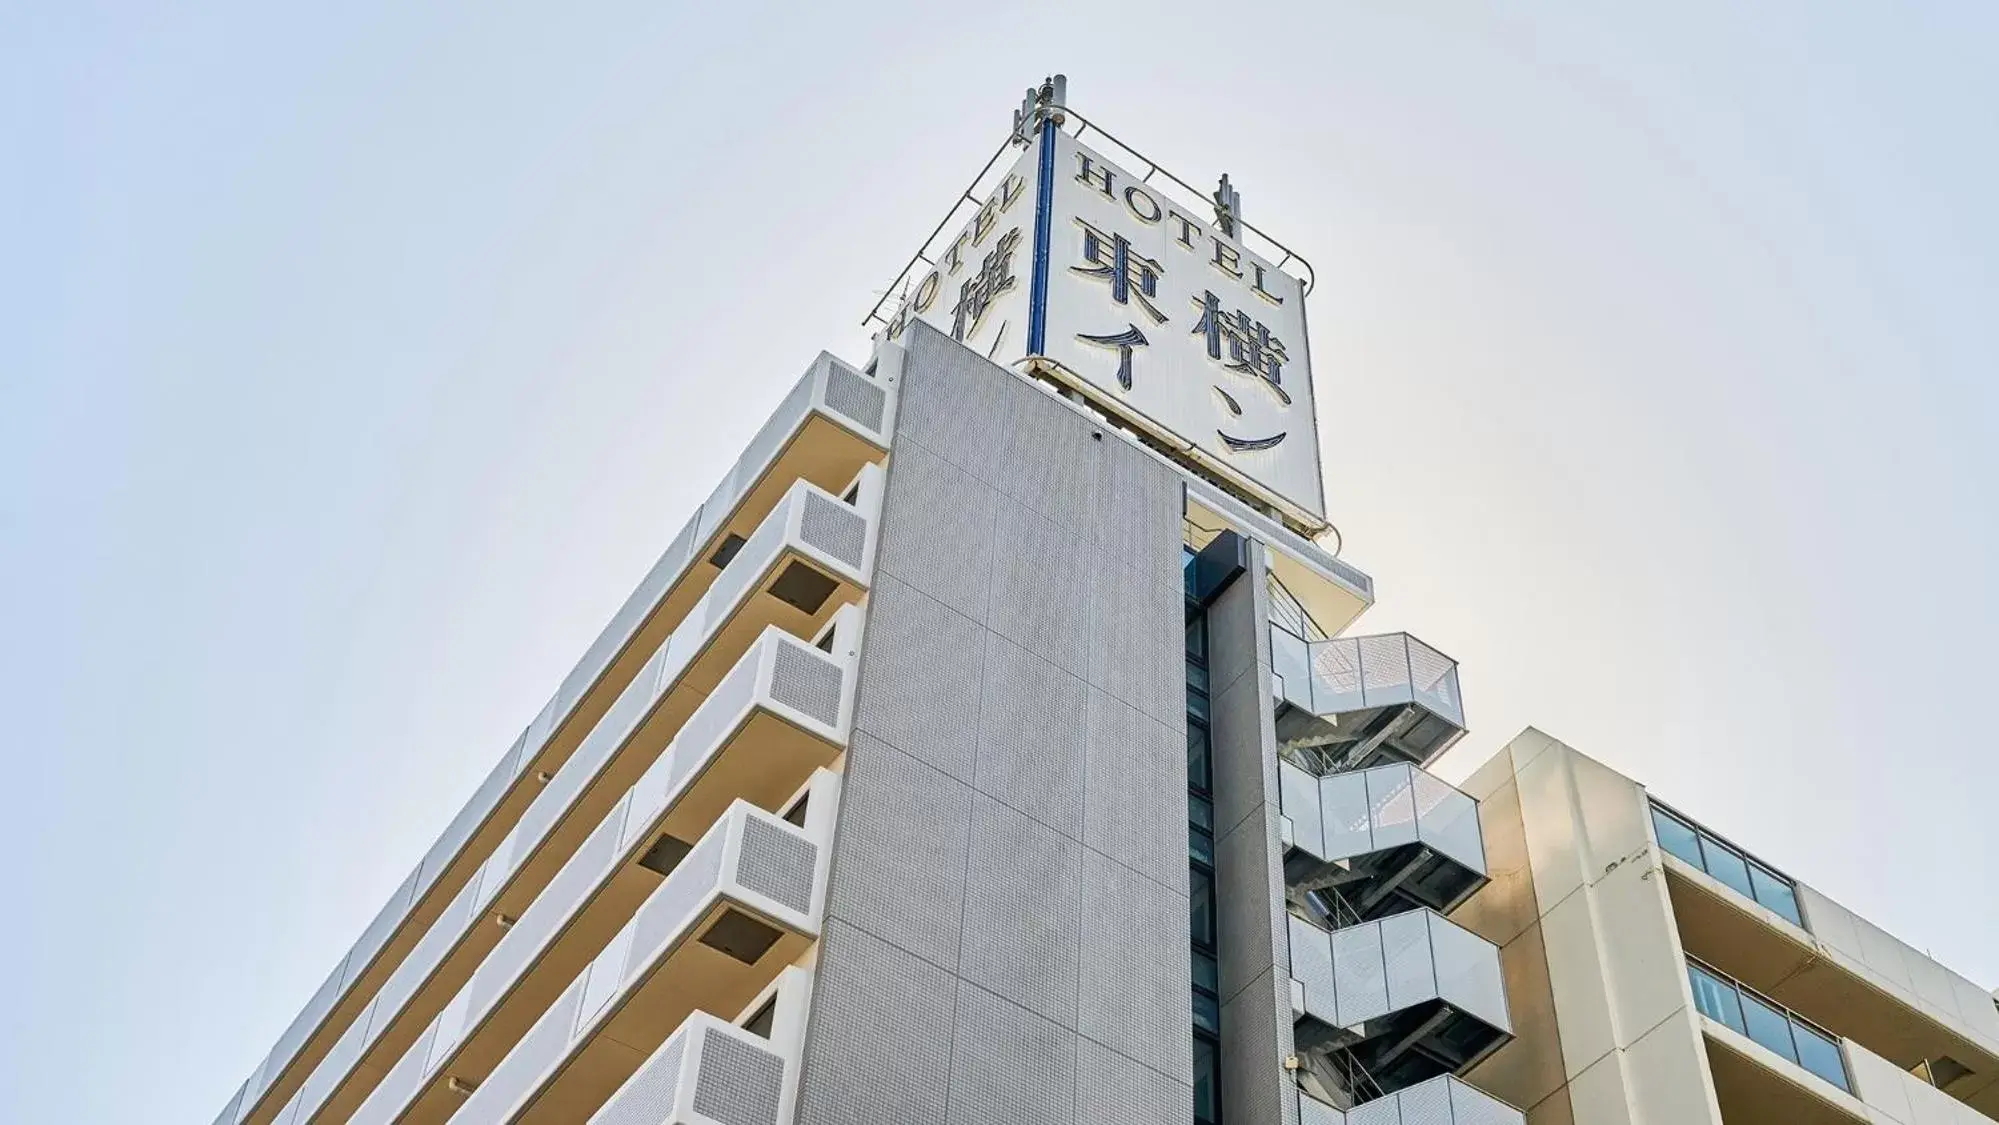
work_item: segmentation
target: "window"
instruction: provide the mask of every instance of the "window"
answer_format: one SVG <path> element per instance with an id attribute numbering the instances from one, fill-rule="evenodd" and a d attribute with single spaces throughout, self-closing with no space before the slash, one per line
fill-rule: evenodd
<path id="1" fill-rule="evenodd" d="M 1806 928 L 1792 880 L 1694 825 L 1689 821 L 1655 804 L 1651 811 L 1655 834 L 1662 849 L 1704 872 L 1743 896 L 1756 902 L 1801 928 Z"/>
<path id="2" fill-rule="evenodd" d="M 1689 964 L 1690 981 L 1697 1009 L 1704 1015 L 1740 1033 L 1746 1033 L 1739 997 L 1732 984 L 1698 966 Z"/>
<path id="3" fill-rule="evenodd" d="M 1793 924 L 1803 928 L 1803 923 L 1794 888 L 1789 880 L 1757 863 L 1752 862 L 1749 867 L 1754 899 L 1767 908 L 1784 917 Z"/>
<path id="4" fill-rule="evenodd" d="M 1193 1084 L 1194 1120 L 1197 1125 L 1215 1125 L 1219 1120 L 1219 1064 L 1217 1044 L 1206 1036 L 1196 1035 L 1193 1042 Z"/>
<path id="5" fill-rule="evenodd" d="M 1214 923 L 1213 882 L 1211 874 L 1199 866 L 1190 866 L 1190 938 L 1198 946 L 1211 949 L 1214 944 Z"/>
<path id="6" fill-rule="evenodd" d="M 1740 854 L 1705 835 L 1700 842 L 1707 872 L 1719 881 L 1746 897 L 1754 899 L 1754 891 L 1749 879 L 1747 863 Z"/>
<path id="7" fill-rule="evenodd" d="M 1689 978 L 1696 1007 L 1704 1015 L 1843 1090 L 1852 1092 L 1841 1046 L 1834 1037 L 1778 1005 L 1708 967 L 1688 961 Z"/>
<path id="8" fill-rule="evenodd" d="M 1654 827 L 1660 846 L 1665 850 L 1697 868 L 1705 868 L 1701 854 L 1698 834 L 1695 829 L 1655 806 L 1652 811 Z"/>

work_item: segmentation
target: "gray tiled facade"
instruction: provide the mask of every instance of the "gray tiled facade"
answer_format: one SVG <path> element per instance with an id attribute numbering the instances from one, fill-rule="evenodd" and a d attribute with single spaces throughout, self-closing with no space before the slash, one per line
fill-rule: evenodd
<path id="1" fill-rule="evenodd" d="M 878 558 L 799 1099 L 800 1125 L 1115 1125 L 1191 1118 L 1181 551 L 1183 488 L 1178 474 L 1040 389 L 918 323 L 910 326 Z"/>

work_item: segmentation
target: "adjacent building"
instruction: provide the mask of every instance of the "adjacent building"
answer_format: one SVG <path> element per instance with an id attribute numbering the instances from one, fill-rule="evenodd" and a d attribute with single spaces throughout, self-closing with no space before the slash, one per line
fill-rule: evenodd
<path id="1" fill-rule="evenodd" d="M 669 1125 L 1416 1125 L 1999 1121 L 1999 1010 L 1990 996 L 1581 754 L 1529 730 L 1458 788 L 1427 770 L 1467 729 L 1456 664 L 1421 638 L 1359 629 L 1373 582 L 1328 549 L 1304 311 L 1311 267 L 1249 224 L 1226 177 L 1211 201 L 1080 117 L 1055 79 L 1028 93 L 998 154 L 907 270 L 866 363 L 816 358 L 605 630 L 223 1109 L 217 1125 Z"/>

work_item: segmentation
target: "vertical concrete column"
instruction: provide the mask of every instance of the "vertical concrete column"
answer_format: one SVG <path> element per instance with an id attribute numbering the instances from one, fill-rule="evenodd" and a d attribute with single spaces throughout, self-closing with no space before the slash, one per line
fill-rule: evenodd
<path id="1" fill-rule="evenodd" d="M 1222 1006 L 1221 1088 L 1224 1119 L 1232 1125 L 1295 1125 L 1298 1115 L 1296 1088 L 1283 1064 L 1293 1050 L 1289 942 L 1283 891 L 1276 747 L 1268 627 L 1267 549 L 1251 540 L 1248 568 L 1208 610 L 1219 959 Z"/>
<path id="2" fill-rule="evenodd" d="M 1718 1125 L 1721 1120 L 1658 852 L 1651 842 L 1643 787 L 1531 727 L 1474 774 L 1463 788 L 1478 801 L 1492 882 L 1454 913 L 1453 920 L 1499 945 L 1517 1038 L 1468 1075 L 1472 1083 L 1526 1110 L 1529 1125 Z"/>

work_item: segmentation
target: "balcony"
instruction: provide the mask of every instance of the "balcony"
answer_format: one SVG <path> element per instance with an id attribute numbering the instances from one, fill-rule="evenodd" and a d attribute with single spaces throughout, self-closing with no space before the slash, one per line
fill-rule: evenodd
<path id="1" fill-rule="evenodd" d="M 753 1014 L 746 1027 L 728 1024 L 706 1013 L 696 1012 L 648 1058 L 588 1122 L 597 1125 L 790 1125 L 793 1117 L 806 1007 L 809 1001 L 810 973 L 796 967 L 783 970 L 769 1000 L 750 1005 Z"/>
<path id="2" fill-rule="evenodd" d="M 1285 880 L 1291 892 L 1339 896 L 1345 919 L 1373 920 L 1423 907 L 1447 914 L 1488 881 L 1476 801 L 1413 765 L 1395 764 L 1319 777 L 1288 761 L 1279 761 L 1280 797 L 1286 833 Z"/>
<path id="3" fill-rule="evenodd" d="M 576 1121 L 601 1104 L 695 1011 L 740 1011 L 805 951 L 817 932 L 839 779 L 820 769 L 810 782 L 803 829 L 739 799 L 677 862 L 564 989 L 561 977 L 512 962 L 489 983 L 475 979 L 424 1032 L 352 1118 L 352 1125 L 495 1121 Z M 529 990 L 538 987 L 549 1001 L 531 1003 Z"/>
<path id="4" fill-rule="evenodd" d="M 837 614 L 826 635 L 835 657 L 771 626 L 688 719 L 672 742 L 511 928 L 486 927 L 494 941 L 467 942 L 464 931 L 487 918 L 485 891 L 504 878 L 504 868 L 473 882 L 440 922 L 436 940 L 428 936 L 279 1114 L 279 1125 L 344 1120 L 453 994 L 442 981 L 471 982 L 475 992 L 499 975 L 547 966 L 554 980 L 567 980 L 658 881 L 663 857 L 686 851 L 685 839 L 697 837 L 736 796 L 775 812 L 818 767 L 829 764 L 845 744 L 851 712 L 860 610 L 851 606 Z M 425 947 L 434 946 L 478 968 L 444 972 Z M 403 978 L 428 986 L 420 1004 L 413 985 L 403 986 Z M 533 1003 L 532 989 L 522 993 L 522 1002 Z"/>
<path id="5" fill-rule="evenodd" d="M 368 1015 L 367 1005 L 444 914 L 464 910 L 486 863 L 521 818 L 540 793 L 539 781 L 559 771 L 663 644 L 729 568 L 723 565 L 788 497 L 794 480 L 838 493 L 887 452 L 895 404 L 893 380 L 873 380 L 823 353 L 792 389 L 705 503 L 695 512 L 612 621 L 278 1040 L 272 1050 L 216 1118 L 216 1125 L 271 1125 L 329 1049 Z M 870 561 L 864 558 L 853 569 L 865 576 Z"/>
<path id="6" fill-rule="evenodd" d="M 1307 1077 L 1322 1060 L 1346 1074 L 1357 1068 L 1385 1090 L 1400 1090 L 1443 1075 L 1460 1074 L 1513 1037 L 1497 947 L 1429 910 L 1417 910 L 1328 932 L 1294 915 L 1289 918 L 1296 1049 L 1307 1058 Z"/>
<path id="7" fill-rule="evenodd" d="M 1312 773 L 1331 774 L 1389 762 L 1427 764 L 1466 732 L 1456 662 L 1404 633 L 1309 641 L 1274 620 L 1270 627 L 1274 692 L 1278 700 L 1277 736 L 1287 755 L 1310 765 Z"/>
<path id="8" fill-rule="evenodd" d="M 1809 929 L 1794 924 L 1787 913 L 1765 903 L 1787 904 L 1790 896 L 1769 894 L 1769 882 L 1752 874 L 1748 894 L 1732 867 L 1723 869 L 1727 879 L 1682 857 L 1685 847 L 1668 845 L 1662 829 L 1662 867 L 1684 951 L 1806 1020 L 1863 1034 L 1866 1047 L 1905 1072 L 1930 1064 L 1942 1091 L 1991 1120 L 1999 1120 L 1999 1050 L 1989 1029 L 1993 1014 L 1981 989 L 1804 885 L 1785 883 Z"/>
<path id="9" fill-rule="evenodd" d="M 1344 1111 L 1304 1094 L 1300 1098 L 1299 1125 L 1523 1125 L 1525 1119 L 1522 1112 L 1451 1076 L 1444 1076 L 1368 1101 Z"/>

